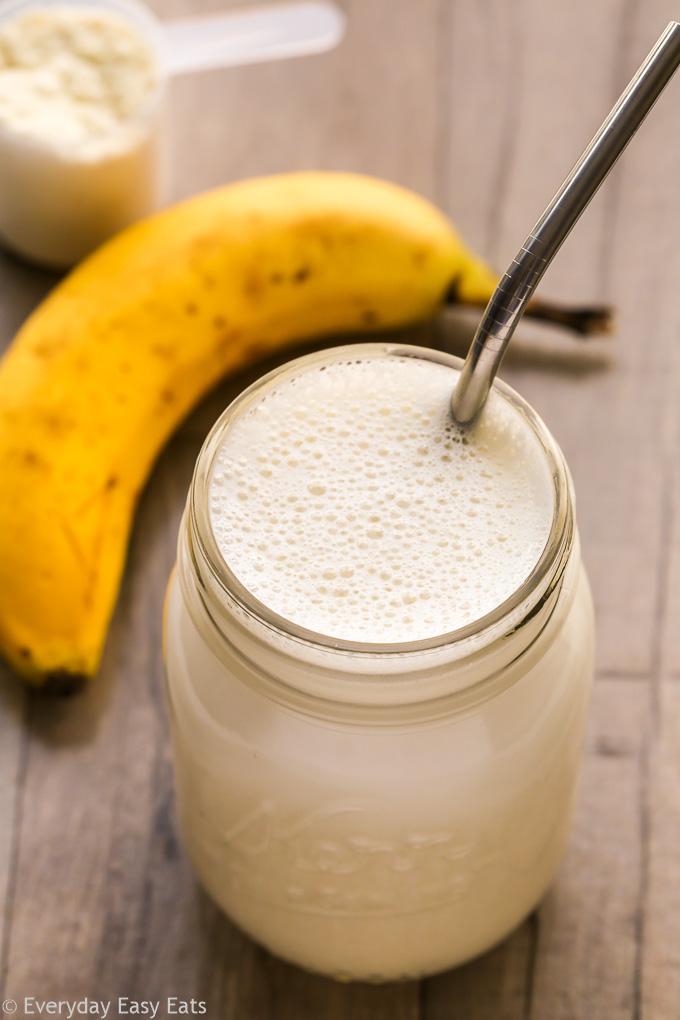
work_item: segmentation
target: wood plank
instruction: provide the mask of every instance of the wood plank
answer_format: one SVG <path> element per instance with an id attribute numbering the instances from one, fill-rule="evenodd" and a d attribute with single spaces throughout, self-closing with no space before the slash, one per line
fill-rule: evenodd
<path id="1" fill-rule="evenodd" d="M 21 813 L 27 741 L 25 722 L 27 707 L 26 693 L 14 680 L 7 669 L 0 664 L 0 818 L 2 822 L 0 829 L 0 1000 L 2 996 L 9 947 L 14 902 L 17 856 L 19 850 L 17 822 Z M 0 251 L 0 353 L 4 350 L 25 317 L 51 287 L 57 278 L 55 274 L 40 271 L 25 265 L 8 254 Z"/>
<path id="2" fill-rule="evenodd" d="M 424 1020 L 525 1020 L 530 999 L 536 936 L 535 918 L 531 917 L 499 946 L 478 959 L 462 967 L 424 981 L 421 996 Z"/>
<path id="3" fill-rule="evenodd" d="M 511 7 L 498 0 L 481 5 L 472 0 L 464 0 L 453 7 L 449 25 L 447 83 L 449 137 L 439 197 L 472 245 L 500 268 L 504 268 L 598 124 L 614 96 L 611 78 L 618 42 L 615 27 L 623 6 L 622 0 L 607 0 L 594 6 L 585 0 L 546 7 L 535 0 L 520 0 Z M 601 202 L 588 211 L 592 234 L 585 237 L 586 220 L 565 250 L 551 269 L 550 292 L 566 297 L 577 293 L 583 301 L 597 299 L 599 290 L 588 259 L 592 239 L 602 227 L 604 213 Z M 574 54 L 579 53 L 578 67 L 574 66 Z M 598 60 L 587 59 L 595 52 Z"/>
<path id="4" fill-rule="evenodd" d="M 666 681 L 660 686 L 657 725 L 658 737 L 651 752 L 649 788 L 649 852 L 648 875 L 644 901 L 641 1006 L 640 1017 L 644 1020 L 664 1020 L 676 1016 L 680 999 L 680 865 L 678 857 L 678 834 L 680 830 L 680 752 L 677 736 L 680 723 L 680 687 L 676 681 Z"/>
<path id="5" fill-rule="evenodd" d="M 25 722 L 27 695 L 9 675 L 5 667 L 0 667 L 0 818 L 3 822 L 0 826 L 0 1000 L 1 1002 L 11 935 L 15 888 L 16 869 L 18 860 L 19 846 L 18 840 L 27 747 L 27 736 Z"/>
<path id="6" fill-rule="evenodd" d="M 663 521 L 663 538 L 666 544 L 665 554 L 662 561 L 661 594 L 664 614 L 661 640 L 659 669 L 662 676 L 670 676 L 680 679 L 680 586 L 680 461 L 677 454 L 680 449 L 680 304 L 669 295 L 664 306 L 664 329 L 674 341 L 671 345 L 671 356 L 669 370 L 670 397 L 666 411 L 663 434 L 663 444 L 665 452 L 664 471 L 666 505 Z M 676 247 L 675 253 L 670 253 L 671 271 L 677 281 L 680 277 L 680 248 Z"/>
<path id="7" fill-rule="evenodd" d="M 662 676 L 673 677 L 676 681 L 680 679 L 680 628 L 677 623 L 680 618 L 680 512 L 680 469 L 676 463 L 666 462 L 668 484 L 667 511 L 665 524 L 668 539 L 666 569 L 664 584 L 665 613 L 660 656 L 660 667 Z M 676 439 L 672 445 L 676 450 L 680 449 L 680 421 L 676 421 L 668 428 Z M 676 342 L 680 349 L 680 326 L 676 333 Z M 676 407 L 680 406 L 680 392 L 676 397 Z M 673 376 L 677 380 L 680 376 L 679 372 Z M 680 274 L 680 261 L 677 269 Z"/>

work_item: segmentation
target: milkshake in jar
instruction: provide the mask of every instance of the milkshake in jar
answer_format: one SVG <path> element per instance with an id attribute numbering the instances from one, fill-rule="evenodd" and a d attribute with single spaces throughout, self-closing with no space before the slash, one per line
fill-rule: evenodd
<path id="1" fill-rule="evenodd" d="M 592 670 L 593 620 L 589 590 L 580 557 L 570 478 L 563 457 L 542 421 L 510 388 L 498 382 L 474 427 L 461 428 L 451 420 L 450 401 L 462 364 L 457 358 L 415 347 L 365 343 L 310 355 L 273 372 L 241 395 L 216 423 L 199 457 L 180 534 L 178 562 L 168 590 L 165 636 L 167 675 L 180 820 L 187 849 L 205 889 L 240 927 L 274 953 L 304 967 L 344 979 L 391 980 L 429 974 L 463 962 L 496 944 L 534 908 L 553 879 L 568 841 Z"/>

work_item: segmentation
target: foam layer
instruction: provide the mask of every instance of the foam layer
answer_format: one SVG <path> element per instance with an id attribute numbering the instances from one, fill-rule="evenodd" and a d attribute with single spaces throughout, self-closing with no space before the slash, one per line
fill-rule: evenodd
<path id="1" fill-rule="evenodd" d="M 493 393 L 475 429 L 467 436 L 450 419 L 450 399 L 458 374 L 450 367 L 414 358 L 364 357 L 360 360 L 304 369 L 295 378 L 284 380 L 237 417 L 228 428 L 214 464 L 210 488 L 210 511 L 213 530 L 226 564 L 255 597 L 289 621 L 331 637 L 364 642 L 404 642 L 437 636 L 479 619 L 508 598 L 530 574 L 547 542 L 553 511 L 552 480 L 537 438 L 505 399 Z"/>

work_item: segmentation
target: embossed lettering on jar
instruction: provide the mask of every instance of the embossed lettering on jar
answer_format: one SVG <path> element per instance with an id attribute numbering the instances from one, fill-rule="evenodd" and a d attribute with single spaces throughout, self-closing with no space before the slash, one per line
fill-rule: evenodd
<path id="1" fill-rule="evenodd" d="M 554 877 L 568 841 L 592 668 L 593 610 L 575 528 L 571 484 L 563 457 L 543 423 L 510 388 L 497 385 L 488 413 L 507 423 L 508 458 L 549 494 L 547 527 L 531 563 L 495 603 L 477 590 L 469 619 L 440 601 L 436 616 L 376 617 L 377 644 L 362 628 L 360 635 L 329 624 L 323 601 L 305 609 L 306 585 L 316 580 L 300 568 L 301 600 L 288 599 L 284 586 L 267 604 L 267 587 L 253 594 L 247 552 L 229 553 L 228 536 L 244 524 L 247 551 L 249 517 L 240 513 L 223 535 L 211 519 L 210 505 L 229 515 L 229 499 L 217 500 L 211 486 L 249 417 L 266 403 L 276 420 L 278 394 L 303 393 L 311 372 L 328 375 L 322 402 L 330 411 L 341 409 L 342 399 L 328 402 L 342 365 L 366 363 L 379 381 L 403 377 L 433 405 L 425 425 L 438 429 L 438 405 L 455 388 L 460 360 L 418 348 L 373 344 L 316 353 L 275 371 L 244 393 L 218 421 L 200 454 L 180 535 L 178 561 L 168 592 L 165 641 L 178 803 L 187 851 L 205 888 L 238 925 L 277 955 L 308 968 L 341 978 L 387 980 L 431 973 L 463 962 L 497 943 L 535 907 Z M 253 480 L 265 456 L 248 436 L 252 457 L 240 459 L 241 478 Z M 365 570 L 376 568 L 389 543 L 372 547 Z M 397 549 L 404 561 L 429 555 L 425 537 L 421 550 Z M 448 580 L 453 550 L 442 546 L 441 577 Z M 448 517 L 431 522 L 443 533 L 455 527 Z M 470 550 L 483 532 L 481 523 L 470 531 Z M 408 479 L 413 468 L 406 445 L 404 470 Z M 437 619 L 449 624 L 448 633 L 436 632 Z M 343 457 L 332 448 L 331 466 Z M 361 597 L 343 587 L 341 597 Z"/>

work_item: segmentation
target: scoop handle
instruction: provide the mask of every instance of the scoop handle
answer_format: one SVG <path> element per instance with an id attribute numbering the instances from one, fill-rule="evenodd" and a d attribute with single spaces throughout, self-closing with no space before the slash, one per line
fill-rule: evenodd
<path id="1" fill-rule="evenodd" d="M 485 403 L 507 345 L 537 285 L 565 239 L 680 64 L 680 24 L 671 21 L 531 232 L 492 295 L 474 337 L 452 399 L 453 417 L 462 424 L 472 421 Z"/>
<path id="2" fill-rule="evenodd" d="M 166 44 L 166 70 L 173 75 L 223 67 L 243 65 L 323 52 L 335 47 L 343 37 L 345 29 L 345 16 L 337 6 L 328 0 L 299 0 L 295 2 L 267 5 L 167 22 L 163 26 Z"/>

